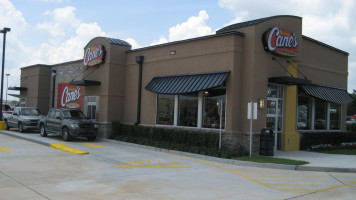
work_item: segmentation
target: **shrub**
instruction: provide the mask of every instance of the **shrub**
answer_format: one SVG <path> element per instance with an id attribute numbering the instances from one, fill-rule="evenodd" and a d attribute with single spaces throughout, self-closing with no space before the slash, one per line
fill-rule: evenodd
<path id="1" fill-rule="evenodd" d="M 151 146 L 167 149 L 182 151 L 199 154 L 218 157 L 227 158 L 238 157 L 248 155 L 248 152 L 243 150 L 236 150 L 236 151 L 225 149 L 218 149 L 219 143 L 219 134 L 215 133 L 208 132 L 192 131 L 173 129 L 161 128 L 156 128 L 141 126 L 137 126 L 118 123 L 120 122 L 112 121 L 112 139 Z"/>
<path id="2" fill-rule="evenodd" d="M 311 149 L 312 146 L 319 145 L 328 144 L 333 146 L 338 145 L 342 143 L 345 143 L 356 142 L 356 132 L 303 132 L 301 134 L 300 149 L 303 150 Z"/>

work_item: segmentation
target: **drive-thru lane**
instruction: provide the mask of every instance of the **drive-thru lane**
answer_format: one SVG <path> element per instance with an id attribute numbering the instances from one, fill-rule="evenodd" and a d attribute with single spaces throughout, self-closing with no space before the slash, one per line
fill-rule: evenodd
<path id="1" fill-rule="evenodd" d="M 270 169 L 231 165 L 198 159 L 166 152 L 155 151 L 124 144 L 102 140 L 94 142 L 78 139 L 71 142 L 65 142 L 55 137 L 42 138 L 37 134 L 26 134 L 26 136 L 36 139 L 55 144 L 62 143 L 69 147 L 88 152 L 88 154 L 77 155 L 0 133 L 0 197 L 6 199 L 294 199 L 313 199 L 317 198 L 330 199 L 354 199 L 356 185 L 356 174 L 348 173 L 302 172 L 288 170 Z"/>

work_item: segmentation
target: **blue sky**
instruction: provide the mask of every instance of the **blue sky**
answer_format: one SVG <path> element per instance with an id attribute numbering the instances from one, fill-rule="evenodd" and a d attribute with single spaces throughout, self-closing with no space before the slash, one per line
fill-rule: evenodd
<path id="1" fill-rule="evenodd" d="M 5 73 L 10 73 L 9 86 L 19 83 L 20 75 L 20 68 L 26 66 L 34 64 L 54 64 L 83 58 L 83 47 L 93 38 L 97 36 L 104 36 L 126 40 L 135 48 L 206 35 L 214 34 L 216 30 L 230 24 L 276 15 L 294 15 L 303 17 L 303 35 L 310 37 L 350 53 L 349 60 L 349 77 L 348 92 L 356 88 L 356 19 L 356 1 L 349 0 L 244 0 L 126 0 L 19 0 L 0 0 L 0 28 L 9 26 L 12 30 L 7 35 Z M 2 45 L 2 34 L 0 41 Z"/>

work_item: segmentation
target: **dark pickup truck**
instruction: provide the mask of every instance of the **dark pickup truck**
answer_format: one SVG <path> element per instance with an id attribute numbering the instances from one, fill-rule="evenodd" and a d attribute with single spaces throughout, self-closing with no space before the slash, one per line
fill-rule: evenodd
<path id="1" fill-rule="evenodd" d="M 45 137 L 50 134 L 60 135 L 65 141 L 69 141 L 72 137 L 86 137 L 88 140 L 93 141 L 97 138 L 98 129 L 97 124 L 86 118 L 84 114 L 81 110 L 73 109 L 59 109 L 55 108 L 50 110 L 47 116 L 42 118 L 39 123 L 39 127 L 41 136 Z"/>

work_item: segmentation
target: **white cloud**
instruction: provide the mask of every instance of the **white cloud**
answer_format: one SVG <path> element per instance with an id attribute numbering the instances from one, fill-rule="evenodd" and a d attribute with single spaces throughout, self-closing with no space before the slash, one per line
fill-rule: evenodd
<path id="1" fill-rule="evenodd" d="M 77 19 L 74 13 L 76 9 L 73 7 L 68 6 L 63 8 L 58 8 L 52 11 L 48 11 L 48 9 L 42 16 L 50 18 L 48 22 L 43 23 L 39 23 L 35 26 L 39 29 L 41 29 L 47 31 L 53 36 L 65 36 L 68 30 L 71 30 L 76 27 L 80 24 L 80 20 Z"/>
<path id="2" fill-rule="evenodd" d="M 187 21 L 170 28 L 169 31 L 169 40 L 170 42 L 180 40 L 197 37 L 212 34 L 211 28 L 205 24 L 207 19 L 208 21 L 209 17 L 205 10 L 201 10 L 203 11 L 200 11 L 198 16 L 194 16 L 190 17 Z"/>
<path id="3" fill-rule="evenodd" d="M 52 40 L 48 42 L 42 43 L 39 50 L 35 51 L 34 55 L 31 60 L 29 64 L 35 64 L 42 60 L 45 64 L 52 64 L 64 62 L 74 60 L 81 59 L 83 56 L 83 49 L 86 44 L 93 38 L 99 36 L 106 36 L 106 33 L 102 31 L 100 26 L 96 23 L 79 23 L 79 26 L 75 30 L 75 34 L 68 39 L 57 42 L 57 40 Z"/>
<path id="4" fill-rule="evenodd" d="M 132 49 L 135 49 L 142 48 L 142 46 L 138 44 L 138 42 L 132 38 L 127 38 L 125 41 L 129 43 L 132 47 Z"/>
<path id="5" fill-rule="evenodd" d="M 180 24 L 178 24 L 170 28 L 169 27 L 169 32 L 168 39 L 162 35 L 158 40 L 154 40 L 150 45 L 150 46 L 155 45 L 181 40 L 192 38 L 213 34 L 212 30 L 206 23 L 206 21 L 210 18 L 205 10 L 201 10 L 203 11 L 200 11 L 198 16 L 192 16 L 188 18 L 188 20 Z"/>
<path id="6" fill-rule="evenodd" d="M 160 36 L 159 40 L 154 40 L 150 45 L 150 46 L 157 45 L 165 43 L 169 42 L 168 41 L 168 39 L 162 36 Z"/>
<path id="7" fill-rule="evenodd" d="M 1 23 L 0 21 L 2 27 L 10 27 L 14 29 L 21 30 L 23 30 L 26 26 L 26 22 L 21 12 L 17 10 L 9 0 L 0 0 L 0 15 Z"/>

